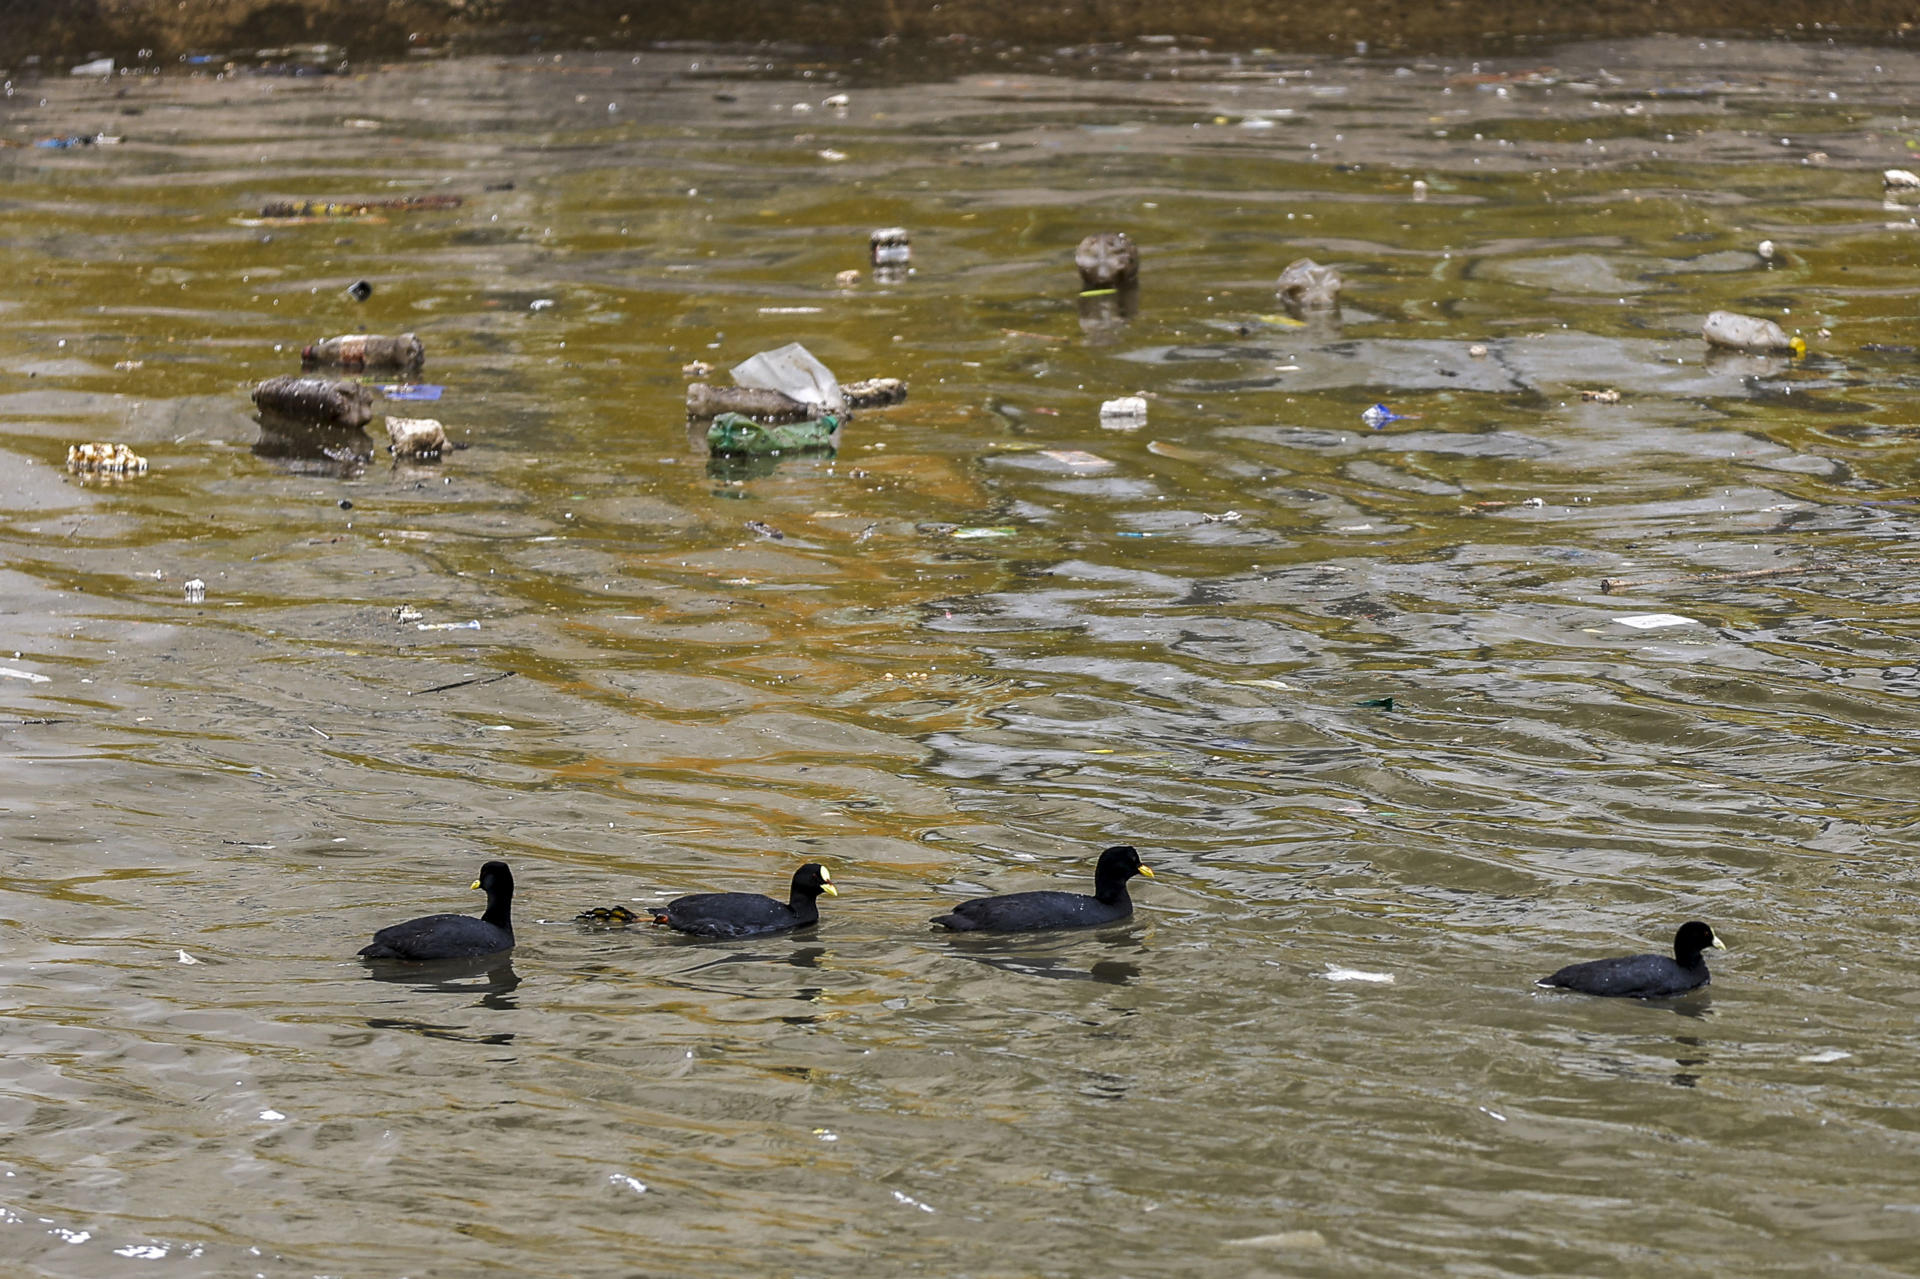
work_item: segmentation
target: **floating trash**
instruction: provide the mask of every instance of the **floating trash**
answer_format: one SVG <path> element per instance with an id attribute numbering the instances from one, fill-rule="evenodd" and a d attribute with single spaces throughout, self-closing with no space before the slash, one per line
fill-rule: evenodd
<path id="1" fill-rule="evenodd" d="M 1074 257 L 1084 290 L 1110 290 L 1133 285 L 1138 281 L 1139 253 L 1136 245 L 1125 232 L 1098 232 L 1086 236 L 1076 248 Z"/>
<path id="2" fill-rule="evenodd" d="M 1648 630 L 1698 624 L 1697 619 L 1669 613 L 1622 616 L 1611 619 L 1616 623 L 1640 630 Z"/>
<path id="3" fill-rule="evenodd" d="M 258 216 L 262 219 L 303 221 L 366 217 L 376 213 L 428 211 L 458 208 L 464 203 L 464 196 L 447 194 L 398 197 L 367 201 L 271 201 L 262 207 Z"/>
<path id="4" fill-rule="evenodd" d="M 1130 430 L 1146 426 L 1148 410 L 1146 398 L 1139 396 L 1125 396 L 1103 402 L 1100 407 L 1100 423 L 1103 428 L 1117 430 Z"/>
<path id="5" fill-rule="evenodd" d="M 386 399 L 394 401 L 439 401 L 442 397 L 445 388 L 440 385 L 428 384 L 383 384 L 379 389 Z"/>
<path id="6" fill-rule="evenodd" d="M 348 334 L 325 339 L 308 345 L 302 349 L 302 365 L 336 367 L 346 371 L 357 371 L 368 368 L 418 369 L 424 363 L 424 345 L 414 333 L 396 335 Z"/>
<path id="7" fill-rule="evenodd" d="M 839 414 L 845 411 L 844 395 L 834 374 L 801 344 L 791 343 L 782 347 L 758 353 L 730 370 L 736 385 L 743 388 L 776 391 L 799 403 L 824 413 Z"/>
<path id="8" fill-rule="evenodd" d="M 95 442 L 69 446 L 66 468 L 76 473 L 88 475 L 118 475 L 145 474 L 148 469 L 147 459 L 134 453 L 124 444 Z"/>
<path id="9" fill-rule="evenodd" d="M 1378 972 L 1348 968 L 1328 962 L 1324 965 L 1326 969 L 1324 976 L 1326 980 L 1337 982 L 1356 982 L 1386 984 L 1394 983 L 1395 979 L 1394 974 L 1387 972 Z"/>
<path id="10" fill-rule="evenodd" d="M 873 230 L 870 234 L 870 263 L 875 266 L 902 266 L 908 263 L 911 257 L 910 235 L 903 227 L 890 227 Z"/>
<path id="11" fill-rule="evenodd" d="M 1364 423 L 1376 430 L 1392 422 L 1405 420 L 1404 416 L 1393 412 L 1383 403 L 1376 403 L 1363 411 L 1361 416 Z"/>
<path id="12" fill-rule="evenodd" d="M 1276 283 L 1276 291 L 1285 307 L 1295 313 L 1337 309 L 1344 280 L 1335 268 L 1320 265 L 1307 257 L 1291 262 L 1281 273 Z"/>
<path id="13" fill-rule="evenodd" d="M 419 623 L 415 628 L 419 631 L 481 630 L 481 624 L 477 619 L 462 622 Z"/>
<path id="14" fill-rule="evenodd" d="M 1105 468 L 1113 465 L 1110 461 L 1097 455 L 1080 450 L 1042 450 L 1039 455 L 1074 468 L 1089 469 Z"/>
<path id="15" fill-rule="evenodd" d="M 252 394 L 255 405 L 264 412 L 295 421 L 347 428 L 363 427 L 373 416 L 372 390 L 357 381 L 286 375 L 267 380 L 258 385 Z"/>
<path id="16" fill-rule="evenodd" d="M 199 603 L 204 602 L 206 595 L 206 583 L 202 580 L 194 577 L 183 584 L 183 597 L 185 603 Z"/>
<path id="17" fill-rule="evenodd" d="M 790 452 L 829 451 L 837 449 L 840 432 L 840 419 L 831 414 L 788 423 L 763 423 L 738 412 L 726 412 L 715 416 L 707 432 L 709 450 L 716 455 L 745 456 L 763 456 Z"/>
<path id="18" fill-rule="evenodd" d="M 437 460 L 449 446 L 442 422 L 428 418 L 409 418 L 389 416 L 385 422 L 390 441 L 390 449 L 395 457 L 426 461 Z"/>
<path id="19" fill-rule="evenodd" d="M 50 682 L 50 677 L 37 673 L 9 667 L 0 667 L 0 677 L 22 680 L 31 683 L 43 683 Z"/>
<path id="20" fill-rule="evenodd" d="M 908 393 L 906 384 L 898 378 L 878 377 L 847 384 L 841 388 L 846 407 L 851 410 L 889 407 L 905 402 Z"/>
<path id="21" fill-rule="evenodd" d="M 1802 339 L 1790 336 L 1773 320 L 1726 311 L 1715 311 L 1706 316 L 1701 334 L 1709 346 L 1762 354 L 1781 352 L 1790 352 L 1797 356 L 1804 356 L 1807 347 Z"/>

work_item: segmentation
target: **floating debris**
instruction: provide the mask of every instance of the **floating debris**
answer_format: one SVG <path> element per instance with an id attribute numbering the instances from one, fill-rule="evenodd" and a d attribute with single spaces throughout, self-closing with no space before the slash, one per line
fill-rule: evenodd
<path id="1" fill-rule="evenodd" d="M 1621 396 L 1619 391 L 1615 389 L 1593 390 L 1589 389 L 1581 392 L 1582 401 L 1603 404 L 1616 404 L 1620 402 Z"/>
<path id="2" fill-rule="evenodd" d="M 1307 257 L 1291 262 L 1281 273 L 1276 284 L 1276 290 L 1284 306 L 1293 313 L 1337 309 L 1344 280 L 1335 268 L 1320 265 Z"/>
<path id="3" fill-rule="evenodd" d="M 1657 613 L 1654 614 L 1622 616 L 1611 619 L 1616 623 L 1640 630 L 1648 630 L 1698 624 L 1697 619 L 1669 613 Z"/>
<path id="4" fill-rule="evenodd" d="M 189 603 L 199 603 L 204 602 L 206 594 L 206 583 L 202 580 L 194 577 L 183 584 L 183 601 Z"/>
<path id="5" fill-rule="evenodd" d="M 1720 348 L 1763 354 L 1788 351 L 1797 356 L 1804 356 L 1806 349 L 1804 341 L 1797 337 L 1790 338 L 1780 326 L 1772 320 L 1726 311 L 1714 311 L 1705 318 L 1701 334 L 1709 345 Z"/>
<path id="6" fill-rule="evenodd" d="M 1105 468 L 1113 465 L 1110 461 L 1097 455 L 1080 450 L 1041 450 L 1039 455 L 1071 467 L 1085 469 Z"/>
<path id="7" fill-rule="evenodd" d="M 426 384 L 382 384 L 379 388 L 384 398 L 394 401 L 437 401 L 441 399 L 445 389 L 442 385 Z"/>
<path id="8" fill-rule="evenodd" d="M 39 149 L 66 150 L 81 147 L 113 145 L 120 143 L 121 138 L 100 133 L 91 135 L 68 135 L 38 139 L 33 142 L 32 146 Z"/>
<path id="9" fill-rule="evenodd" d="M 688 385 L 686 392 L 686 412 L 690 418 L 711 418 L 726 415 L 738 415 L 766 422 L 786 422 L 803 420 L 811 415 L 808 407 L 777 391 L 738 387 L 718 387 L 702 382 L 693 382 Z"/>
<path id="10" fill-rule="evenodd" d="M 910 261 L 911 255 L 910 237 L 908 231 L 900 226 L 873 230 L 870 234 L 870 261 L 873 266 L 904 266 Z"/>
<path id="11" fill-rule="evenodd" d="M 695 360 L 682 366 L 681 373 L 683 377 L 695 379 L 705 378 L 711 375 L 713 371 L 713 366 L 705 361 Z"/>
<path id="12" fill-rule="evenodd" d="M 459 208 L 464 202 L 464 196 L 448 194 L 410 196 L 364 201 L 272 201 L 263 206 L 259 214 L 261 219 L 330 219 L 365 217 L 378 213 L 431 211 Z"/>
<path id="13" fill-rule="evenodd" d="M 766 456 L 791 452 L 830 451 L 837 449 L 840 432 L 840 418 L 830 414 L 787 423 L 767 424 L 740 413 L 728 412 L 717 415 L 709 426 L 707 440 L 711 453 L 724 456 Z"/>
<path id="14" fill-rule="evenodd" d="M 846 407 L 850 409 L 866 409 L 888 407 L 902 403 L 907 399 L 907 386 L 900 378 L 868 378 L 858 382 L 847 384 L 841 388 Z"/>
<path id="15" fill-rule="evenodd" d="M 1218 514 L 1202 513 L 1202 523 L 1238 523 L 1244 518 L 1242 513 L 1231 509 Z"/>
<path id="16" fill-rule="evenodd" d="M 859 284 L 862 274 L 858 269 L 848 269 L 838 272 L 835 276 L 835 283 L 837 287 L 844 289 L 851 289 Z"/>
<path id="17" fill-rule="evenodd" d="M 1112 290 L 1136 284 L 1139 270 L 1139 253 L 1136 245 L 1125 232 L 1101 232 L 1087 235 L 1077 247 L 1074 256 L 1084 290 Z"/>
<path id="18" fill-rule="evenodd" d="M 1405 420 L 1405 416 L 1394 412 L 1383 403 L 1376 403 L 1363 411 L 1361 416 L 1364 423 L 1376 430 L 1396 421 Z"/>
<path id="19" fill-rule="evenodd" d="M 424 616 L 421 611 L 409 604 L 403 604 L 398 606 L 393 610 L 391 615 L 394 621 L 401 623 L 406 623 L 418 621 Z"/>
<path id="20" fill-rule="evenodd" d="M 1134 430 L 1145 426 L 1147 422 L 1148 406 L 1145 397 L 1135 395 L 1115 398 L 1102 403 L 1099 410 L 1100 423 L 1103 428 L 1117 430 Z"/>
<path id="21" fill-rule="evenodd" d="M 396 335 L 349 334 L 325 339 L 308 345 L 302 349 L 302 364 L 307 367 L 326 366 L 352 372 L 372 368 L 419 369 L 424 361 L 424 346 L 414 333 Z"/>
<path id="22" fill-rule="evenodd" d="M 406 458 L 421 461 L 438 460 L 449 446 L 442 422 L 428 418 L 409 418 L 390 416 L 385 420 L 390 442 L 390 450 L 396 458 Z"/>
<path id="23" fill-rule="evenodd" d="M 1376 972 L 1343 967 L 1329 962 L 1324 965 L 1327 970 L 1324 975 L 1325 979 L 1334 982 L 1358 982 L 1390 984 L 1395 981 L 1394 974 L 1386 972 Z"/>
<path id="24" fill-rule="evenodd" d="M 373 294 L 373 286 L 369 281 L 362 279 L 349 286 L 346 291 L 356 302 L 364 302 Z"/>
<path id="25" fill-rule="evenodd" d="M 784 540 L 785 534 L 776 528 L 763 522 L 755 520 L 749 520 L 745 522 L 745 527 L 757 535 L 772 540 Z"/>
<path id="26" fill-rule="evenodd" d="M 351 429 L 363 426 L 373 418 L 373 399 L 370 389 L 358 381 L 288 375 L 267 380 L 255 388 L 251 396 L 260 411 L 298 422 L 319 424 Z"/>
<path id="27" fill-rule="evenodd" d="M 76 473 L 88 475 L 116 475 L 145 474 L 149 468 L 146 458 L 133 453 L 125 444 L 95 442 L 69 446 L 67 457 L 67 468 Z"/>

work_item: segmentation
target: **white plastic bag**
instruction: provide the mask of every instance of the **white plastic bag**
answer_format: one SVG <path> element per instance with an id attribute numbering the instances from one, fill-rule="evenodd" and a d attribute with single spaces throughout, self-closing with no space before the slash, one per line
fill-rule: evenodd
<path id="1" fill-rule="evenodd" d="M 736 385 L 746 388 L 778 391 L 792 399 L 826 413 L 840 414 L 845 411 L 844 397 L 835 375 L 801 344 L 793 343 L 777 349 L 757 354 L 730 370 Z"/>

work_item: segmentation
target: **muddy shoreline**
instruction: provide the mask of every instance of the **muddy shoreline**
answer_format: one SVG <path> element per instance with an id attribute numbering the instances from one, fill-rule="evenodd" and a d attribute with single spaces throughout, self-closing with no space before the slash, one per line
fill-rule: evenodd
<path id="1" fill-rule="evenodd" d="M 1043 6 L 989 0 L 840 0 L 772 6 L 752 1 L 636 4 L 629 0 L 587 0 L 561 7 L 525 0 L 315 0 L 295 6 L 276 0 L 214 0 L 185 7 L 155 0 L 18 0 L 0 10 L 0 61 L 15 70 L 43 60 L 111 55 L 122 62 L 159 61 L 311 42 L 338 44 L 360 59 L 441 53 L 576 48 L 632 48 L 678 40 L 846 46 L 880 41 L 1063 45 L 1157 37 L 1230 48 L 1326 51 L 1496 53 L 1539 41 L 1669 34 L 1774 34 L 1797 39 L 1904 43 L 1915 34 L 1913 6 L 1888 0 L 1821 0 L 1784 4 L 1742 0 L 1614 3 L 1375 2 L 1332 6 L 1298 0 L 1098 0 Z"/>

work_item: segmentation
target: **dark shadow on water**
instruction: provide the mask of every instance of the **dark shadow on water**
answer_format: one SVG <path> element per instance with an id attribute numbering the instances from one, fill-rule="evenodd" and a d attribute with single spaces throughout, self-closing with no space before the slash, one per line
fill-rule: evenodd
<path id="1" fill-rule="evenodd" d="M 1058 934 L 949 934 L 942 938 L 955 955 L 1017 975 L 1071 981 L 1091 981 L 1115 985 L 1129 985 L 1141 975 L 1140 966 L 1129 961 L 1102 959 L 1083 967 L 1075 960 L 1081 957 L 1037 953 L 1043 938 L 1058 943 Z M 1139 931 L 1133 923 L 1118 927 L 1094 930 L 1093 937 L 1106 946 L 1129 946 L 1136 951 L 1145 949 L 1138 941 Z"/>
<path id="2" fill-rule="evenodd" d="M 521 980 L 513 967 L 511 952 L 493 955 L 433 961 L 363 960 L 368 979 L 388 984 L 408 986 L 421 993 L 456 994 L 480 994 L 474 1006 L 505 1010 L 518 1007 L 513 995 Z M 512 1036 L 456 1036 L 454 1038 L 477 1038 L 485 1042 L 508 1042 Z"/>

